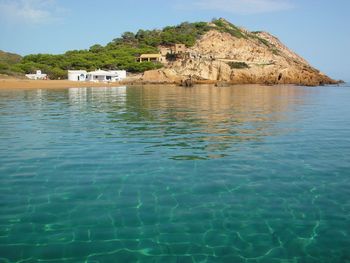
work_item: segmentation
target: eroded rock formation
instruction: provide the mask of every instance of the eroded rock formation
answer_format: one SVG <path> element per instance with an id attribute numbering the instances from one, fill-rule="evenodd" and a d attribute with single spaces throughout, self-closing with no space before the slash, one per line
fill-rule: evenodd
<path id="1" fill-rule="evenodd" d="M 253 33 L 241 28 L 240 33 L 238 37 L 222 30 L 217 30 L 214 28 L 201 37 L 193 47 L 187 49 L 185 54 L 174 62 L 169 62 L 163 69 L 145 72 L 142 78 L 143 81 L 150 82 L 163 82 L 176 83 L 181 81 L 190 77 L 194 80 L 200 81 L 217 82 L 225 82 L 235 84 L 287 84 L 308 85 L 312 86 L 338 83 L 314 68 L 305 60 L 283 45 L 277 38 L 266 32 L 257 32 Z M 233 25 L 222 19 L 228 28 Z"/>

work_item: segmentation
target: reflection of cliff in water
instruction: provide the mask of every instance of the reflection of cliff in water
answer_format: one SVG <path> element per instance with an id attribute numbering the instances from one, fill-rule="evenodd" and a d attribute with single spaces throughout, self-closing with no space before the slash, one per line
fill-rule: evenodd
<path id="1" fill-rule="evenodd" d="M 293 128 L 293 119 L 296 115 L 297 108 L 301 106 L 309 93 L 315 94 L 317 89 L 308 89 L 289 86 L 282 87 L 240 86 L 219 88 L 211 86 L 202 86 L 191 88 L 155 86 L 138 87 L 99 88 L 76 88 L 65 90 L 44 90 L 20 91 L 4 93 L 8 98 L 4 107 L 10 107 L 18 98 L 31 106 L 26 118 L 49 119 L 50 122 L 40 122 L 35 129 L 53 131 L 44 136 L 52 136 L 53 141 L 58 133 L 62 135 L 72 133 L 76 134 L 76 142 L 84 137 L 95 137 L 99 140 L 107 140 L 111 145 L 115 144 L 117 148 L 122 145 L 129 145 L 131 150 L 130 157 L 134 154 L 143 154 L 167 157 L 175 159 L 199 159 L 216 158 L 231 154 L 249 146 L 256 147 L 275 136 L 287 133 Z"/>
<path id="2" fill-rule="evenodd" d="M 221 157 L 227 155 L 229 151 L 239 150 L 243 142 L 263 142 L 264 138 L 288 132 L 291 127 L 280 127 L 280 121 L 291 119 L 290 112 L 294 112 L 294 106 L 301 103 L 305 90 L 294 87 L 269 87 L 253 86 L 218 88 L 210 86 L 203 86 L 189 89 L 178 87 L 167 88 L 159 86 L 151 87 L 131 87 L 126 90 L 126 111 L 121 113 L 117 111 L 110 114 L 111 121 L 118 123 L 119 128 L 123 130 L 122 135 L 128 138 L 133 138 L 144 144 L 145 154 L 151 154 L 157 151 L 161 153 L 163 148 L 173 151 L 173 158 L 183 159 L 194 158 L 208 158 Z M 275 127 L 278 122 L 279 127 Z"/>

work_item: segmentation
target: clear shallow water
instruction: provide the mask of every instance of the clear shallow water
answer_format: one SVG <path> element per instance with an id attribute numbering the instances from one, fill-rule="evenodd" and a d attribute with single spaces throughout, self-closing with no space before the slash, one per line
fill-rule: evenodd
<path id="1" fill-rule="evenodd" d="M 307 88 L 301 87 L 256 87 L 252 86 L 219 88 L 205 86 L 189 89 L 174 87 L 91 88 L 87 89 L 0 91 L 0 262 L 250 262 L 350 262 L 350 89 L 342 87 Z"/>

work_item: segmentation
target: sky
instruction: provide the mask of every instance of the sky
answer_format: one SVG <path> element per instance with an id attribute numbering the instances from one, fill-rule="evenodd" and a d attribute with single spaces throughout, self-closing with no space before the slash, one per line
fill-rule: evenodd
<path id="1" fill-rule="evenodd" d="M 139 29 L 153 29 L 171 25 L 176 25 L 182 22 L 209 21 L 214 18 L 223 17 L 236 25 L 244 27 L 250 30 L 262 30 L 267 31 L 278 37 L 287 46 L 310 62 L 314 66 L 334 78 L 350 81 L 350 0 L 202 0 L 103 0 L 0 0 L 0 50 L 26 55 L 34 53 L 50 53 L 57 54 L 74 49 L 86 49 L 95 44 L 106 44 L 126 31 L 135 32 Z"/>

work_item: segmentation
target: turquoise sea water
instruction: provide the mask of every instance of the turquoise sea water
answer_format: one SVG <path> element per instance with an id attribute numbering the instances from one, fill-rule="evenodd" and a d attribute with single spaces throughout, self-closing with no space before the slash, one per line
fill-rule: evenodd
<path id="1" fill-rule="evenodd" d="M 204 262 L 284 262 L 350 262 L 350 87 L 282 87 L 240 86 L 219 88 L 208 86 L 189 88 L 157 86 L 153 87 L 77 88 L 58 90 L 0 90 L 0 262 Z"/>

